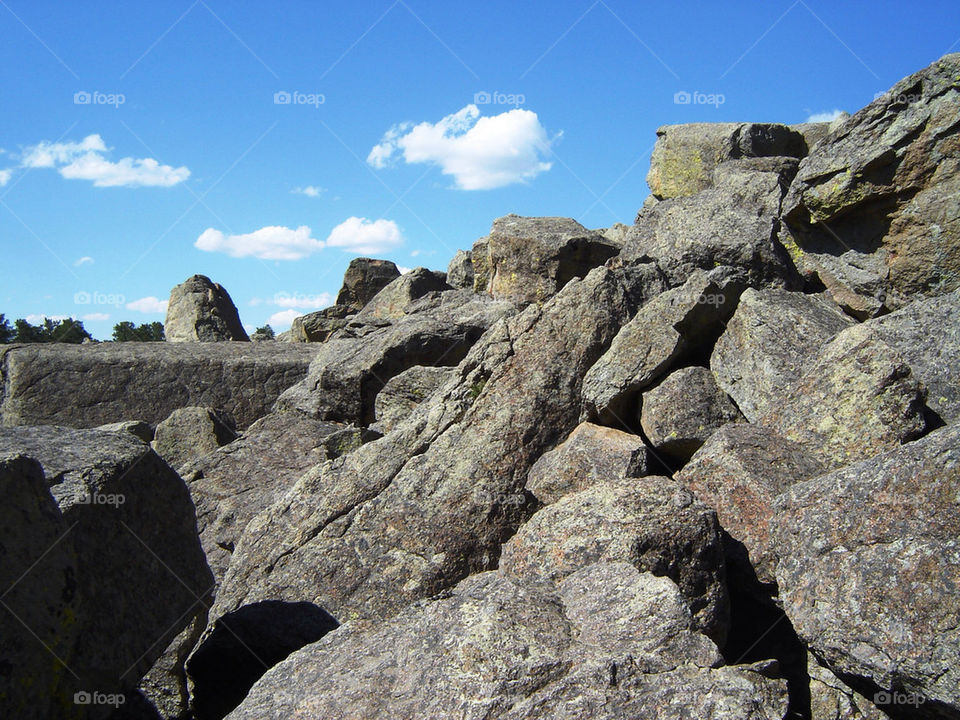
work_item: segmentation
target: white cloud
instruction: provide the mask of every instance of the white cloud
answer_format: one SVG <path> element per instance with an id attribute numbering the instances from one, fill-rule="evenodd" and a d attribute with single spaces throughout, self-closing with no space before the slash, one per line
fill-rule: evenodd
<path id="1" fill-rule="evenodd" d="M 435 123 L 423 122 L 411 127 L 409 123 L 395 126 L 388 131 L 368 155 L 367 162 L 377 168 L 384 168 L 396 154 L 401 152 L 406 163 L 432 163 L 440 166 L 444 174 L 453 176 L 457 187 L 466 190 L 492 189 L 529 180 L 551 168 L 552 164 L 544 161 L 554 141 L 548 137 L 536 114 L 530 110 L 514 109 L 494 116 L 480 117 L 478 108 L 473 103 Z"/>
<path id="2" fill-rule="evenodd" d="M 403 266 L 398 266 L 398 271 L 402 274 L 406 274 L 412 271 L 413 268 L 411 268 Z"/>
<path id="3" fill-rule="evenodd" d="M 835 108 L 834 110 L 811 114 L 805 121 L 809 123 L 832 122 L 845 112 Z"/>
<path id="4" fill-rule="evenodd" d="M 90 313 L 82 316 L 81 319 L 84 321 L 104 321 L 110 319 L 110 315 L 106 313 Z"/>
<path id="5" fill-rule="evenodd" d="M 9 181 L 12 175 L 12 169 L 5 169 L 0 171 L 0 187 L 5 186 Z"/>
<path id="6" fill-rule="evenodd" d="M 315 309 L 329 307 L 333 302 L 333 296 L 329 293 L 309 294 L 278 292 L 269 302 L 280 307 L 291 308 L 306 308 Z"/>
<path id="7" fill-rule="evenodd" d="M 324 193 L 327 189 L 317 186 L 307 185 L 309 186 L 293 188 L 290 193 L 299 194 L 314 198 L 318 197 Z"/>
<path id="8" fill-rule="evenodd" d="M 393 220 L 379 219 L 374 221 L 364 218 L 352 216 L 334 228 L 326 240 L 326 245 L 333 247 L 339 247 L 345 251 L 363 254 L 376 254 L 384 252 L 402 245 L 404 240 L 401 230 Z"/>
<path id="9" fill-rule="evenodd" d="M 186 166 L 177 168 L 161 164 L 153 158 L 138 159 L 127 157 L 114 162 L 103 156 L 110 151 L 99 134 L 91 134 L 79 142 L 50 143 L 45 141 L 25 149 L 21 156 L 21 166 L 28 168 L 56 168 L 64 179 L 79 179 L 92 181 L 96 187 L 169 187 L 184 181 L 192 174 Z"/>
<path id="10" fill-rule="evenodd" d="M 250 234 L 227 235 L 210 227 L 201 234 L 194 244 L 198 249 L 210 252 L 223 252 L 233 257 L 255 257 L 266 260 L 298 260 L 324 248 L 324 242 L 311 237 L 311 230 L 307 225 L 293 229 L 283 226 L 266 226 Z"/>
<path id="11" fill-rule="evenodd" d="M 289 309 L 272 314 L 268 319 L 268 323 L 275 329 L 280 329 L 285 330 L 289 328 L 295 318 L 300 316 L 303 314 L 293 309 Z"/>
<path id="12" fill-rule="evenodd" d="M 145 313 L 156 313 L 165 314 L 167 310 L 168 300 L 160 300 L 153 296 L 149 296 L 131 302 L 126 304 L 127 309 Z"/>
<path id="13" fill-rule="evenodd" d="M 73 265 L 76 267 L 82 266 L 88 264 L 94 264 L 94 259 L 89 256 L 83 256 L 74 261 Z"/>
<path id="14" fill-rule="evenodd" d="M 43 323 L 46 319 L 50 319 L 52 321 L 62 321 L 68 319 L 69 316 L 63 315 L 29 314 L 24 318 L 29 324 L 35 325 Z"/>

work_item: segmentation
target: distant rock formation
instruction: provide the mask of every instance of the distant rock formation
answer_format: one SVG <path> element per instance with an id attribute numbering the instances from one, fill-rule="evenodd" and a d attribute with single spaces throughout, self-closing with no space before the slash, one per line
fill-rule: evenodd
<path id="1" fill-rule="evenodd" d="M 240 321 L 237 309 L 226 290 L 203 275 L 194 275 L 172 289 L 170 296 L 164 328 L 166 342 L 195 342 L 250 341 Z"/>

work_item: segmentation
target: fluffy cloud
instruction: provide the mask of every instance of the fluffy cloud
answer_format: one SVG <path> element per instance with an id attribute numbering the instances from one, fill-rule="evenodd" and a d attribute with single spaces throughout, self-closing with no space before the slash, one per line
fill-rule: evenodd
<path id="1" fill-rule="evenodd" d="M 5 186 L 9 181 L 12 175 L 12 169 L 5 169 L 0 171 L 0 187 Z"/>
<path id="2" fill-rule="evenodd" d="M 268 319 L 268 323 L 275 329 L 285 330 L 289 328 L 295 318 L 303 314 L 293 309 L 289 309 L 272 314 Z"/>
<path id="3" fill-rule="evenodd" d="M 835 109 L 834 110 L 811 114 L 805 121 L 811 123 L 827 122 L 831 122 L 843 114 L 843 110 Z"/>
<path id="4" fill-rule="evenodd" d="M 76 267 L 82 266 L 88 264 L 94 264 L 94 259 L 89 256 L 83 256 L 74 261 L 73 265 Z"/>
<path id="5" fill-rule="evenodd" d="M 145 313 L 156 313 L 165 314 L 167 310 L 168 300 L 160 300 L 153 296 L 149 296 L 131 302 L 126 304 L 127 309 Z"/>
<path id="6" fill-rule="evenodd" d="M 326 189 L 318 186 L 307 185 L 309 186 L 294 188 L 290 193 L 299 194 L 314 198 L 318 197 L 326 191 Z"/>
<path id="7" fill-rule="evenodd" d="M 374 167 L 383 168 L 399 153 L 407 163 L 431 163 L 439 166 L 444 174 L 453 176 L 457 187 L 466 190 L 492 189 L 529 180 L 551 168 L 551 163 L 544 161 L 555 139 L 549 138 L 536 113 L 528 110 L 514 109 L 491 117 L 481 117 L 477 107 L 471 104 L 435 123 L 423 122 L 414 126 L 409 123 L 393 126 L 369 153 L 367 162 Z"/>
<path id="8" fill-rule="evenodd" d="M 298 260 L 324 248 L 324 242 L 311 237 L 311 229 L 307 226 L 301 226 L 296 229 L 280 226 L 266 226 L 252 233 L 237 235 L 227 235 L 217 230 L 210 228 L 203 232 L 194 244 L 198 249 L 210 252 L 223 252 L 233 257 L 255 257 L 265 260 Z"/>
<path id="9" fill-rule="evenodd" d="M 106 313 L 90 313 L 82 316 L 81 319 L 84 321 L 104 321 L 110 319 L 110 315 Z"/>
<path id="10" fill-rule="evenodd" d="M 127 157 L 114 162 L 104 156 L 110 151 L 99 134 L 92 134 L 78 142 L 43 142 L 25 149 L 21 156 L 21 166 L 25 168 L 55 168 L 65 179 L 79 179 L 91 181 L 96 187 L 169 187 L 184 181 L 190 176 L 190 170 L 185 167 L 176 168 L 161 164 L 153 158 L 138 159 Z"/>
<path id="11" fill-rule="evenodd" d="M 352 216 L 334 228 L 326 240 L 327 246 L 340 248 L 345 251 L 363 254 L 376 254 L 385 252 L 402 245 L 404 240 L 401 230 L 394 221 L 382 219 L 372 221 L 366 218 Z"/>

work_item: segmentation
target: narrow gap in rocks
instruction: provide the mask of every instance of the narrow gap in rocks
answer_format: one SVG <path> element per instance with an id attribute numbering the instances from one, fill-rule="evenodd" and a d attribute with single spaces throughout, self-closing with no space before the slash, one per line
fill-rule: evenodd
<path id="1" fill-rule="evenodd" d="M 195 720 L 221 720 L 242 702 L 255 682 L 267 671 L 295 651 L 321 638 L 339 625 L 336 619 L 321 607 L 309 602 L 265 601 L 244 606 L 219 618 L 186 663 L 187 674 L 193 683 L 192 704 Z"/>

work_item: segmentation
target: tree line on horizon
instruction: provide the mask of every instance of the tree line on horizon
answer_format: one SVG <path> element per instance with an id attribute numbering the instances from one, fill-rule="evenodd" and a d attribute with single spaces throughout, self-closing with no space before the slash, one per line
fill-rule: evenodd
<path id="1" fill-rule="evenodd" d="M 17 319 L 12 323 L 0 312 L 0 344 L 19 343 L 45 343 L 56 342 L 77 344 L 94 339 L 84 327 L 82 321 L 71 318 L 56 320 L 45 318 L 35 326 L 25 319 Z M 113 329 L 112 340 L 117 343 L 130 341 L 147 342 L 163 341 L 165 337 L 163 324 L 159 322 L 146 323 L 137 325 L 129 321 L 123 321 L 116 324 Z"/>

